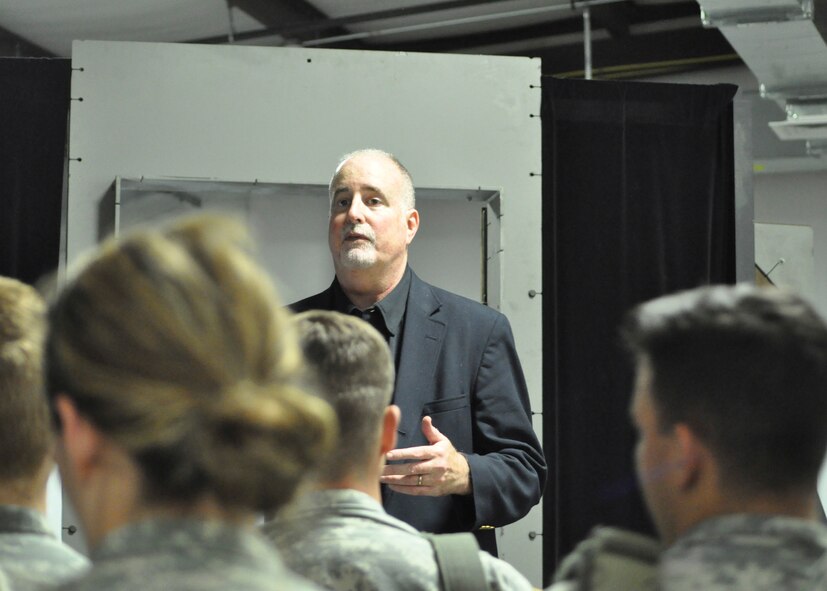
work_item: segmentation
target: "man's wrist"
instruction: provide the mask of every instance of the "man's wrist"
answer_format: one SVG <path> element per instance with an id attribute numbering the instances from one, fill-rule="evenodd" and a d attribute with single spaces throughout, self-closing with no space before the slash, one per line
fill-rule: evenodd
<path id="1" fill-rule="evenodd" d="M 465 454 L 460 452 L 459 454 L 462 458 L 464 462 L 465 466 L 463 482 L 464 485 L 461 491 L 456 494 L 465 496 L 473 494 L 473 490 L 472 475 L 470 465 L 467 458 Z"/>

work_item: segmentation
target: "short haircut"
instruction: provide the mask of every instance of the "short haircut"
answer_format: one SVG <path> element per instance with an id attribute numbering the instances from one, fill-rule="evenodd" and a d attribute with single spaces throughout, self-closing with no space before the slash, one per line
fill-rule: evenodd
<path id="1" fill-rule="evenodd" d="M 0 277 L 0 425 L 0 482 L 32 480 L 41 474 L 45 459 L 51 451 L 53 438 L 50 425 L 49 410 L 43 390 L 42 366 L 46 311 L 45 303 L 33 288 L 14 279 Z"/>
<path id="2" fill-rule="evenodd" d="M 50 329 L 47 343 L 48 393 L 68 395 L 82 414 L 130 455 L 142 474 L 145 502 L 181 504 L 212 496 L 222 506 L 273 512 L 290 499 L 300 482 L 325 456 L 335 434 L 335 419 L 328 405 L 297 387 L 302 358 L 287 312 L 283 310 L 269 279 L 248 253 L 246 230 L 239 224 L 211 215 L 181 220 L 165 228 L 140 230 L 122 239 L 107 241 L 58 297 L 50 312 Z"/>
<path id="3" fill-rule="evenodd" d="M 341 168 L 347 161 L 355 157 L 365 155 L 385 158 L 394 164 L 403 177 L 403 185 L 401 199 L 403 204 L 409 209 L 415 209 L 415 191 L 411 175 L 407 168 L 392 154 L 379 149 L 369 148 L 353 151 L 343 156 L 339 161 L 330 180 L 328 190 L 330 200 L 332 201 L 334 190 L 333 184 L 336 179 Z"/>
<path id="4" fill-rule="evenodd" d="M 336 312 L 324 311 L 309 311 L 296 315 L 295 320 L 305 360 L 318 386 L 318 393 L 333 407 L 339 422 L 339 439 L 325 467 L 320 471 L 323 481 L 335 482 L 350 474 L 359 472 L 376 459 L 378 440 L 384 413 L 391 400 L 394 383 L 394 367 L 387 343 L 377 330 L 363 320 Z"/>
<path id="5" fill-rule="evenodd" d="M 814 489 L 827 446 L 827 325 L 811 306 L 796 294 L 776 289 L 764 289 L 745 285 L 701 288 L 653 300 L 637 308 L 629 316 L 623 330 L 626 341 L 639 360 L 647 360 L 652 370 L 651 394 L 661 428 L 665 430 L 677 423 L 685 423 L 710 449 L 721 466 L 725 487 L 741 492 L 782 494 Z"/>

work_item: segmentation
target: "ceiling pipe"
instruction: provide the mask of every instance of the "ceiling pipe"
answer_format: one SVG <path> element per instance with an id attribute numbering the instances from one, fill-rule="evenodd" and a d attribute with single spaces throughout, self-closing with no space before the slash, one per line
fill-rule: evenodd
<path id="1" fill-rule="evenodd" d="M 584 62 L 585 80 L 592 80 L 592 50 L 591 27 L 590 11 L 589 7 L 586 7 L 583 12 L 584 46 Z"/>
<path id="2" fill-rule="evenodd" d="M 488 5 L 509 0 L 450 0 L 422 5 L 417 5 L 341 17 L 337 17 L 299 21 L 280 26 L 274 26 L 235 34 L 235 39 L 241 41 L 273 36 L 285 36 L 318 32 L 337 27 L 353 24 L 360 24 L 380 20 L 398 18 L 447 10 L 471 7 L 481 5 Z M 223 41 L 223 36 L 215 36 L 188 41 L 192 43 L 219 43 Z"/>
<path id="3" fill-rule="evenodd" d="M 365 39 L 395 34 L 429 30 L 460 25 L 473 24 L 506 18 L 528 16 L 551 12 L 572 11 L 571 5 L 563 4 L 499 12 L 483 15 L 477 15 L 414 25 L 402 26 L 373 31 L 360 32 L 306 41 L 301 43 L 302 46 L 309 47 L 341 42 Z M 626 0 L 591 0 L 587 6 L 594 6 L 618 3 Z"/>
<path id="4" fill-rule="evenodd" d="M 269 27 L 252 31 L 235 33 L 235 42 L 273 36 L 289 37 L 294 35 L 321 32 L 334 27 L 365 23 L 422 14 L 431 14 L 448 10 L 475 6 L 501 4 L 505 0 L 453 0 L 447 1 L 333 18 L 300 22 L 278 27 Z M 408 32 L 434 29 L 458 25 L 475 23 L 512 17 L 563 11 L 575 11 L 578 6 L 593 6 L 620 3 L 627 0 L 591 0 L 587 2 L 576 2 L 526 9 L 503 11 L 491 14 L 457 18 L 413 25 L 395 27 L 374 31 L 332 36 L 303 42 L 303 46 L 314 46 Z M 226 41 L 226 35 L 193 40 L 189 43 L 222 43 Z"/>

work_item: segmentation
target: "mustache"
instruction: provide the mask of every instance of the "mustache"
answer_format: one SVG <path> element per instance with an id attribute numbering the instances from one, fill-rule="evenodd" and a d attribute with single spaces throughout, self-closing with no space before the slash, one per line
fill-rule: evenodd
<path id="1" fill-rule="evenodd" d="M 375 243 L 376 237 L 373 228 L 367 224 L 348 224 L 342 228 L 341 235 L 341 239 L 344 241 L 348 235 L 352 233 L 361 235 L 368 239 L 371 243 Z"/>

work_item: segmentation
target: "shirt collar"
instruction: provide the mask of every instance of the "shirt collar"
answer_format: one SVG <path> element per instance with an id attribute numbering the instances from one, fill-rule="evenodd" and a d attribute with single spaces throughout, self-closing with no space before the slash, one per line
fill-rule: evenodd
<path id="1" fill-rule="evenodd" d="M 37 511 L 33 509 L 26 507 L 10 505 L 2 505 L 0 508 L 0 532 L 7 533 L 26 533 L 49 534 L 50 532 L 44 516 Z"/>
<path id="2" fill-rule="evenodd" d="M 388 332 L 392 336 L 398 335 L 404 318 L 411 281 L 411 267 L 407 266 L 400 281 L 387 296 L 374 306 L 381 314 Z M 336 279 L 333 286 L 334 310 L 347 314 L 358 309 L 347 297 Z"/>
<path id="3" fill-rule="evenodd" d="M 111 531 L 106 535 L 101 544 L 92 551 L 93 562 L 122 557 L 131 557 L 156 553 L 163 553 L 182 562 L 189 560 L 202 561 L 208 558 L 219 560 L 221 556 L 245 555 L 264 557 L 269 558 L 270 549 L 254 531 L 225 521 L 191 518 L 174 517 L 170 518 L 151 518 L 136 522 L 129 523 Z"/>

